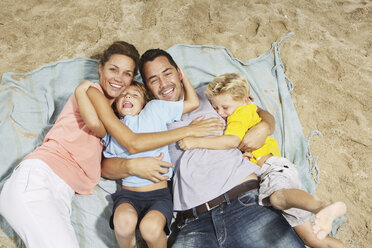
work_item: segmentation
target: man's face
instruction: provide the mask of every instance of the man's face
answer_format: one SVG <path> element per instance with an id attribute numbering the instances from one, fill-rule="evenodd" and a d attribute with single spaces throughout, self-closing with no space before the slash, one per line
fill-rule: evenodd
<path id="1" fill-rule="evenodd" d="M 183 89 L 181 85 L 182 75 L 178 69 L 171 65 L 167 58 L 164 56 L 160 56 L 151 61 L 149 61 L 144 64 L 144 74 L 146 78 L 145 81 L 148 88 L 151 92 L 155 98 L 162 100 L 171 101 L 177 101 L 183 98 Z"/>

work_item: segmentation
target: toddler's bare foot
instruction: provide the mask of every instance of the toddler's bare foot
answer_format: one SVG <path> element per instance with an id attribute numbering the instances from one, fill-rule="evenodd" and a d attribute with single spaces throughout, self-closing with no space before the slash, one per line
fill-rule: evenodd
<path id="1" fill-rule="evenodd" d="M 345 214 L 346 212 L 346 206 L 344 202 L 336 202 L 334 203 L 329 205 L 322 209 L 315 215 L 315 219 L 313 229 L 318 239 L 323 239 L 331 232 L 332 228 L 333 221 L 337 218 Z"/>

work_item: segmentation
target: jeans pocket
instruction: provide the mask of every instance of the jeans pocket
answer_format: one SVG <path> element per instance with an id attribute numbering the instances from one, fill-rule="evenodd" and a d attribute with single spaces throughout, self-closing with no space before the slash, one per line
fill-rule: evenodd
<path id="1" fill-rule="evenodd" d="M 183 220 L 178 223 L 177 224 L 178 229 L 180 229 L 180 230 L 184 228 L 188 225 L 198 219 L 196 218 L 188 218 L 184 220 Z"/>
<path id="2" fill-rule="evenodd" d="M 256 188 L 255 190 L 251 190 L 238 197 L 238 201 L 242 206 L 246 206 L 257 205 L 258 203 L 258 191 Z"/>

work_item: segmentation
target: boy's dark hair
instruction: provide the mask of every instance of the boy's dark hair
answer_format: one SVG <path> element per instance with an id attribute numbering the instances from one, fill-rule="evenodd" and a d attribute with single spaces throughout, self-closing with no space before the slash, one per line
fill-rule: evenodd
<path id="1" fill-rule="evenodd" d="M 142 55 L 139 62 L 139 69 L 143 82 L 147 89 L 146 78 L 144 72 L 144 66 L 146 62 L 152 61 L 157 58 L 157 57 L 162 56 L 166 57 L 171 65 L 175 67 L 177 70 L 178 66 L 174 60 L 169 53 L 164 50 L 160 49 L 149 49 L 143 54 Z"/>
<path id="2" fill-rule="evenodd" d="M 143 94 L 145 103 L 145 105 L 150 101 L 152 100 L 151 96 L 146 89 L 146 88 L 143 83 L 133 80 L 131 84 L 127 87 L 132 86 L 134 86 L 138 88 Z M 120 119 L 122 118 L 119 113 L 116 107 L 116 102 L 119 98 L 120 96 L 115 99 L 115 103 L 111 105 L 111 107 L 113 110 L 116 116 Z"/>
<path id="3" fill-rule="evenodd" d="M 140 56 L 135 46 L 124 41 L 115 41 L 106 49 L 101 57 L 99 62 L 101 66 L 104 66 L 107 61 L 109 60 L 112 55 L 119 54 L 127 56 L 133 59 L 135 63 L 134 74 L 135 76 L 137 73 L 138 69 L 138 65 L 140 57 Z"/>

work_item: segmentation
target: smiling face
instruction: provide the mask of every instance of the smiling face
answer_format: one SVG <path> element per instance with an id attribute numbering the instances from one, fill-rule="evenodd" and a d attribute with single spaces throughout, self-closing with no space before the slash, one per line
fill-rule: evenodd
<path id="1" fill-rule="evenodd" d="M 228 94 L 222 94 L 214 96 L 210 99 L 212 106 L 221 117 L 226 121 L 227 117 L 228 117 L 239 107 L 243 105 L 245 105 L 249 103 L 249 99 L 248 98 L 244 98 L 240 100 L 235 100 Z"/>
<path id="2" fill-rule="evenodd" d="M 133 59 L 125 55 L 119 54 L 113 54 L 109 59 L 103 66 L 99 65 L 100 79 L 100 84 L 107 98 L 112 101 L 121 94 L 126 87 L 130 84 L 132 80 L 134 75 L 135 63 Z"/>
<path id="3" fill-rule="evenodd" d="M 145 98 L 143 90 L 138 87 L 134 85 L 129 85 L 123 92 L 116 100 L 116 109 L 120 117 L 121 118 L 122 118 L 127 115 L 133 116 L 138 115 L 143 108 L 145 104 Z"/>
<path id="4" fill-rule="evenodd" d="M 182 76 L 179 70 L 172 65 L 165 56 L 160 56 L 151 61 L 149 61 L 144 64 L 144 69 L 145 81 L 148 88 L 152 93 L 154 97 L 161 100 L 172 101 L 177 101 L 183 98 L 183 90 L 181 84 Z"/>

